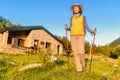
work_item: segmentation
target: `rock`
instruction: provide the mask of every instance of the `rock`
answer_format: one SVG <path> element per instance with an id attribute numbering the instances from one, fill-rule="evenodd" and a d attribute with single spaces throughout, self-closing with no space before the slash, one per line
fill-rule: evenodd
<path id="1" fill-rule="evenodd" d="M 26 66 L 24 66 L 17 71 L 23 71 L 24 70 L 33 68 L 38 67 L 42 67 L 42 65 L 37 63 L 33 63 L 35 64 L 30 64 Z"/>
<path id="2" fill-rule="evenodd" d="M 54 56 L 51 56 L 51 61 L 54 62 L 59 60 Z"/>

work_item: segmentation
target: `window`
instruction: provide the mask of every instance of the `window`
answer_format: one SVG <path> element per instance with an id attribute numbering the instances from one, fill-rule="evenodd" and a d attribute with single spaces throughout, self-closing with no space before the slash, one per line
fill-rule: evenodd
<path id="1" fill-rule="evenodd" d="M 57 45 L 57 53 L 59 53 L 60 49 L 60 45 Z"/>
<path id="2" fill-rule="evenodd" d="M 41 48 L 44 48 L 44 44 L 46 43 L 42 42 L 40 44 Z"/>
<path id="3" fill-rule="evenodd" d="M 13 38 L 9 37 L 8 38 L 7 44 L 12 44 L 12 39 Z"/>
<path id="4" fill-rule="evenodd" d="M 34 42 L 34 47 L 37 47 L 39 42 L 40 41 L 35 39 Z"/>
<path id="5" fill-rule="evenodd" d="M 23 47 L 24 46 L 25 40 L 23 39 L 18 39 L 18 46 Z"/>
<path id="6" fill-rule="evenodd" d="M 46 48 L 51 48 L 51 43 L 47 42 L 46 43 Z"/>

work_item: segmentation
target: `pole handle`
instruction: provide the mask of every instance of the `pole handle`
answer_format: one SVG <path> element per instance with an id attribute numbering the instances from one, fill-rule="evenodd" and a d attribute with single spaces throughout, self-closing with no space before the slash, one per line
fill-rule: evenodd
<path id="1" fill-rule="evenodd" d="M 91 33 L 92 37 L 94 35 L 95 37 L 96 33 L 96 32 L 95 33 L 93 32 Z M 97 29 L 95 27 L 93 31 L 98 31 L 97 30 Z"/>
<path id="2" fill-rule="evenodd" d="M 95 36 L 97 31 L 97 30 L 95 27 L 94 31 L 96 31 L 94 34 Z"/>
<path id="3" fill-rule="evenodd" d="M 65 30 L 68 31 L 68 25 L 66 23 L 65 28 Z"/>

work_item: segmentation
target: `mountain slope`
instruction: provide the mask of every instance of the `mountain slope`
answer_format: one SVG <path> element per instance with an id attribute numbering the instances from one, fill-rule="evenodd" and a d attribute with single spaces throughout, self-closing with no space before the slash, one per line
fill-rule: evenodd
<path id="1" fill-rule="evenodd" d="M 0 16 L 0 20 L 6 20 L 1 16 Z"/>
<path id="2" fill-rule="evenodd" d="M 113 46 L 120 45 L 120 36 L 119 38 L 113 41 L 110 45 Z"/>
<path id="3" fill-rule="evenodd" d="M 11 27 L 12 26 L 11 22 L 5 19 L 1 16 L 0 17 L 0 28 L 7 27 Z"/>

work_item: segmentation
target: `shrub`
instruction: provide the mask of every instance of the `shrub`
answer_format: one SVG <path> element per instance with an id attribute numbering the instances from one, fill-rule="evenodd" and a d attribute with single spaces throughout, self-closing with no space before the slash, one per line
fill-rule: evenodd
<path id="1" fill-rule="evenodd" d="M 114 53 L 118 55 L 119 57 L 120 55 L 120 45 L 116 46 L 114 49 Z"/>
<path id="2" fill-rule="evenodd" d="M 110 52 L 110 58 L 117 59 L 118 59 L 118 55 L 113 53 L 114 52 Z"/>

